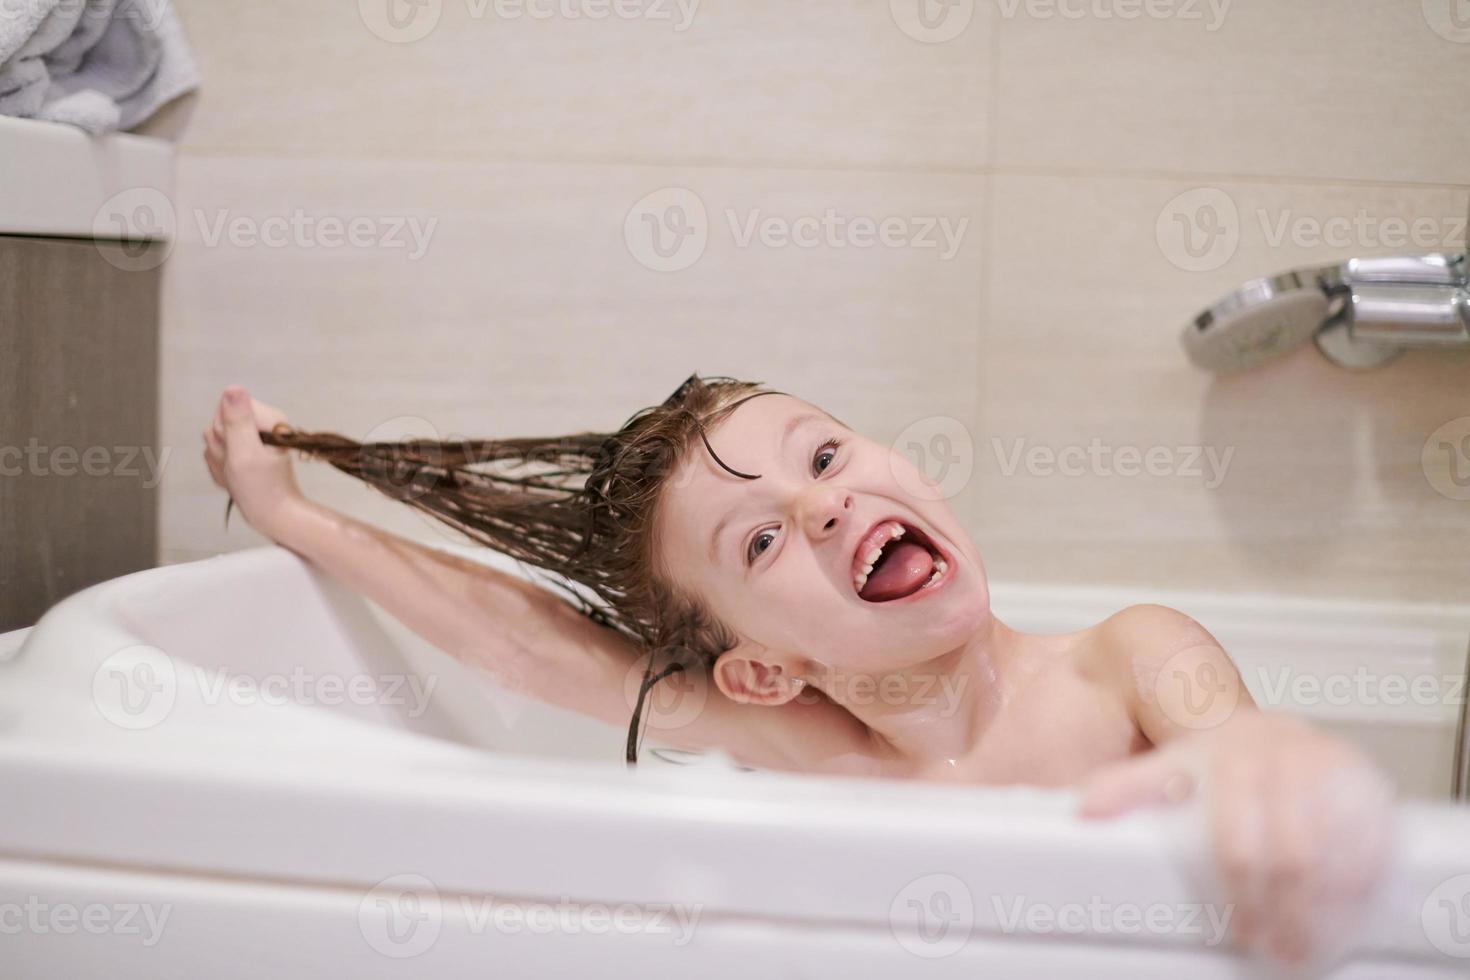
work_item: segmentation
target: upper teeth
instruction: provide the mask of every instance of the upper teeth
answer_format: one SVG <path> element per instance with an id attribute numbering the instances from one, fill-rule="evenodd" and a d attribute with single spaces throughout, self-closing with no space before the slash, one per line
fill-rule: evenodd
<path id="1" fill-rule="evenodd" d="M 872 548 L 863 559 L 865 563 L 862 569 L 854 575 L 854 583 L 856 590 L 861 591 L 866 584 L 874 565 L 882 555 L 882 545 Z M 901 537 L 904 533 L 904 527 L 897 522 L 890 522 L 882 531 L 888 535 L 890 541 Z"/>

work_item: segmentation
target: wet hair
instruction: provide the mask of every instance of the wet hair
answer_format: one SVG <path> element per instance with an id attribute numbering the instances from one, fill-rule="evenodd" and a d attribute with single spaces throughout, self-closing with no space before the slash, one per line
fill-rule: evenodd
<path id="1" fill-rule="evenodd" d="M 717 620 L 700 598 L 677 585 L 660 562 L 655 518 L 663 490 L 697 437 L 722 469 L 742 479 L 760 478 L 728 467 L 714 452 L 705 433 L 746 400 L 775 392 L 759 383 L 694 374 L 661 404 L 638 410 L 613 433 L 588 432 L 540 438 L 442 440 L 418 438 L 360 443 L 334 433 L 302 432 L 283 422 L 261 436 L 263 442 L 318 458 L 389 496 L 427 514 L 477 542 L 554 576 L 546 580 L 586 616 L 632 640 L 648 659 L 628 730 L 625 759 L 636 765 L 645 697 L 661 680 L 678 671 L 707 671 L 716 658 L 737 643 L 733 632 Z"/>

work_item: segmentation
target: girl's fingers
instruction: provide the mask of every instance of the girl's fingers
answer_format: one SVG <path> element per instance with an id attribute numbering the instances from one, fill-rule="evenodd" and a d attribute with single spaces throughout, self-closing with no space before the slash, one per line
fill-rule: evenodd
<path id="1" fill-rule="evenodd" d="M 1084 783 L 1078 814 L 1085 818 L 1104 819 L 1145 807 L 1178 804 L 1193 794 L 1194 784 L 1192 776 L 1172 753 L 1159 751 L 1129 760 L 1107 768 Z"/>
<path id="2" fill-rule="evenodd" d="M 238 386 L 232 386 L 226 390 L 223 424 L 223 438 L 227 449 L 247 453 L 262 445 L 253 412 L 253 403 L 245 389 Z"/>
<path id="3" fill-rule="evenodd" d="M 1310 810 L 1311 794 L 1302 792 L 1302 787 L 1310 784 L 1310 774 L 1300 779 L 1290 766 L 1276 766 L 1271 778 L 1272 811 L 1269 815 L 1268 841 L 1270 869 L 1267 885 L 1268 920 L 1271 924 L 1270 949 L 1276 957 L 1289 963 L 1300 963 L 1307 957 L 1311 945 L 1312 906 L 1316 900 L 1321 868 L 1319 838 L 1320 829 L 1314 824 Z"/>
<path id="4" fill-rule="evenodd" d="M 214 483 L 219 487 L 224 488 L 225 484 L 217 463 L 212 457 L 212 454 L 206 449 L 203 455 L 204 461 L 207 468 Z"/>
<path id="5" fill-rule="evenodd" d="M 1211 789 L 1211 834 L 1216 862 L 1221 874 L 1237 941 L 1243 948 L 1251 948 L 1257 939 L 1261 923 L 1260 899 L 1261 895 L 1260 868 L 1264 841 L 1259 789 L 1253 767 L 1227 759 L 1220 760 L 1213 774 Z"/>

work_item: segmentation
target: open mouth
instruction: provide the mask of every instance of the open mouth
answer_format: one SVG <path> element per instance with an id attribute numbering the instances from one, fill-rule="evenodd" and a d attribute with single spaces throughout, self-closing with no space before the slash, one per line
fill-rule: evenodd
<path id="1" fill-rule="evenodd" d="M 894 519 L 879 522 L 860 539 L 853 558 L 853 586 L 859 597 L 868 602 L 892 602 L 937 587 L 948 575 L 950 564 L 944 554 L 931 539 L 918 528 Z"/>

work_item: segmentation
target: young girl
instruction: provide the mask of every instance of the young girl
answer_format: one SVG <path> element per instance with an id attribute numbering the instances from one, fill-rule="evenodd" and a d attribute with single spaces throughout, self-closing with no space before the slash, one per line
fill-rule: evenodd
<path id="1" fill-rule="evenodd" d="M 982 556 L 930 481 L 894 449 L 871 441 L 802 399 L 749 383 L 694 375 L 661 405 L 637 412 L 616 434 L 586 433 L 554 439 L 370 444 L 293 430 L 280 412 L 231 385 L 203 435 L 209 472 L 256 529 L 364 594 L 441 649 L 490 671 L 506 686 L 615 724 L 629 721 L 625 679 L 641 672 L 627 748 L 632 760 L 647 691 L 677 681 L 684 695 L 673 708 L 647 707 L 662 743 L 694 749 L 716 747 L 747 766 L 805 772 L 979 783 L 1081 786 L 1081 813 L 1103 818 L 1144 806 L 1177 804 L 1204 789 L 1216 859 L 1231 894 L 1237 941 L 1289 961 L 1304 960 L 1328 903 L 1363 903 L 1384 865 L 1392 813 L 1392 787 L 1356 750 L 1293 719 L 1258 712 L 1230 659 L 1205 629 L 1182 613 L 1156 605 L 1132 606 L 1085 630 L 1065 635 L 1027 635 L 1009 628 L 992 613 Z M 570 581 L 571 603 L 547 588 L 381 531 L 304 498 L 293 478 L 287 447 L 317 456 L 488 545 Z"/>

